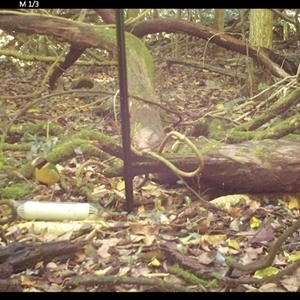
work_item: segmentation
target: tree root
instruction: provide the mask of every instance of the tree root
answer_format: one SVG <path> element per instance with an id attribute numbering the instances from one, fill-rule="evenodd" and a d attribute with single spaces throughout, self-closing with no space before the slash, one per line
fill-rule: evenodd
<path id="1" fill-rule="evenodd" d="M 257 261 L 246 265 L 240 264 L 228 256 L 225 261 L 229 267 L 229 269 L 226 275 L 230 276 L 234 268 L 241 271 L 250 272 L 254 272 L 265 268 L 270 266 L 273 262 L 275 258 L 278 251 L 282 245 L 287 239 L 289 237 L 296 231 L 300 228 L 300 219 L 298 219 L 293 225 L 283 232 L 279 238 L 277 239 L 275 243 L 271 248 L 268 255 Z M 283 276 L 292 272 L 297 269 L 300 265 L 300 259 L 294 263 L 280 272 L 274 275 L 258 280 L 257 283 L 262 283 L 271 282 L 279 279 Z"/>

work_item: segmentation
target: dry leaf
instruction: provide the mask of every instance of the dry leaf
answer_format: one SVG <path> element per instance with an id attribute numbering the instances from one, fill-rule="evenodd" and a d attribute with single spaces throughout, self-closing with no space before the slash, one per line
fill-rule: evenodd
<path id="1" fill-rule="evenodd" d="M 300 286 L 300 282 L 298 277 L 294 275 L 291 275 L 287 278 L 283 278 L 285 279 L 280 280 L 280 283 L 290 292 L 297 292 Z"/>
<path id="2" fill-rule="evenodd" d="M 275 237 L 275 232 L 273 227 L 269 224 L 268 224 L 264 227 L 263 227 L 257 231 L 257 232 L 254 236 L 249 242 L 249 244 L 253 244 L 255 243 L 272 241 Z"/>
<path id="3" fill-rule="evenodd" d="M 140 257 L 140 259 L 147 261 L 149 261 L 153 259 L 154 257 L 160 260 L 164 260 L 166 258 L 164 254 L 162 252 L 156 251 L 149 251 L 145 253 L 143 253 Z"/>

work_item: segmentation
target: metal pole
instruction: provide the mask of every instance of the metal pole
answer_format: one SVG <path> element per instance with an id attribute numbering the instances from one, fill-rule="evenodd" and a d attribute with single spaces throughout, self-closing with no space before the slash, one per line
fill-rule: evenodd
<path id="1" fill-rule="evenodd" d="M 126 206 L 127 212 L 131 212 L 134 208 L 133 195 L 133 178 L 131 164 L 131 149 L 130 126 L 130 118 L 128 98 L 127 79 L 126 54 L 125 39 L 124 20 L 124 16 L 123 9 L 116 9 L 116 18 L 117 40 L 118 67 L 120 98 L 121 123 L 122 129 L 122 141 L 124 158 L 124 168 L 123 172 L 124 174 L 125 188 Z"/>

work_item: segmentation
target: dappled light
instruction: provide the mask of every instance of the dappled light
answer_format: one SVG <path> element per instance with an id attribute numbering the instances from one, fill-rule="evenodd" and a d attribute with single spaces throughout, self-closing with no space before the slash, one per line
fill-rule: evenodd
<path id="1" fill-rule="evenodd" d="M 159 292 L 166 291 L 197 292 L 300 291 L 299 217 L 300 213 L 299 70 L 299 9 L 124 9 L 124 19 L 129 107 L 128 154 L 132 164 L 124 166 L 122 131 L 125 122 L 121 120 L 115 9 L 21 9 L 0 11 L 0 64 L 2 72 L 0 104 L 0 291 L 48 292 L 70 291 Z M 133 210 L 127 210 L 125 191 L 129 179 L 133 181 Z"/>

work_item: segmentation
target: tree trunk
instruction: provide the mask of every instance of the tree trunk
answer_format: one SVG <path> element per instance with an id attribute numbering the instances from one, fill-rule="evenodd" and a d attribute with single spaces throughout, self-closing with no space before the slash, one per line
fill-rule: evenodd
<path id="1" fill-rule="evenodd" d="M 257 46 L 264 47 L 271 49 L 273 48 L 273 12 L 269 10 L 265 9 L 251 9 L 250 12 L 250 31 L 249 35 L 250 39 L 250 43 Z"/>
<path id="2" fill-rule="evenodd" d="M 270 10 L 264 9 L 250 9 L 250 25 L 249 36 L 251 44 L 259 47 L 263 47 L 269 49 L 273 49 L 273 14 Z M 255 61 L 248 65 L 248 73 L 250 77 L 248 79 L 248 83 L 250 87 L 251 92 L 251 96 L 258 93 L 259 89 L 259 85 L 264 84 L 268 86 L 273 84 L 273 80 L 271 74 L 265 70 L 257 76 L 258 65 Z M 264 97 L 268 97 L 268 94 L 265 94 Z"/>
<path id="3" fill-rule="evenodd" d="M 214 20 L 213 28 L 217 31 L 222 34 L 225 30 L 224 29 L 225 13 L 225 9 L 215 9 L 215 13 Z M 226 49 L 225 48 L 214 45 L 214 49 L 215 51 L 214 55 L 218 57 L 224 57 L 226 53 Z"/>
<path id="4" fill-rule="evenodd" d="M 15 31 L 47 35 L 51 35 L 59 39 L 70 43 L 79 49 L 90 47 L 101 48 L 113 53 L 115 55 L 117 54 L 116 39 L 116 33 L 115 29 L 107 28 L 85 24 L 77 22 L 42 16 L 22 16 L 21 15 L 1 15 L 0 22 L 0 28 L 4 30 Z M 128 79 L 128 90 L 130 95 L 138 96 L 157 103 L 153 84 L 154 68 L 152 57 L 144 44 L 136 37 L 131 34 L 126 32 L 125 34 L 126 44 L 127 67 Z M 150 149 L 155 150 L 160 144 L 164 136 L 162 124 L 157 107 L 132 98 L 130 98 L 131 104 L 131 128 L 132 144 L 138 149 Z"/>

